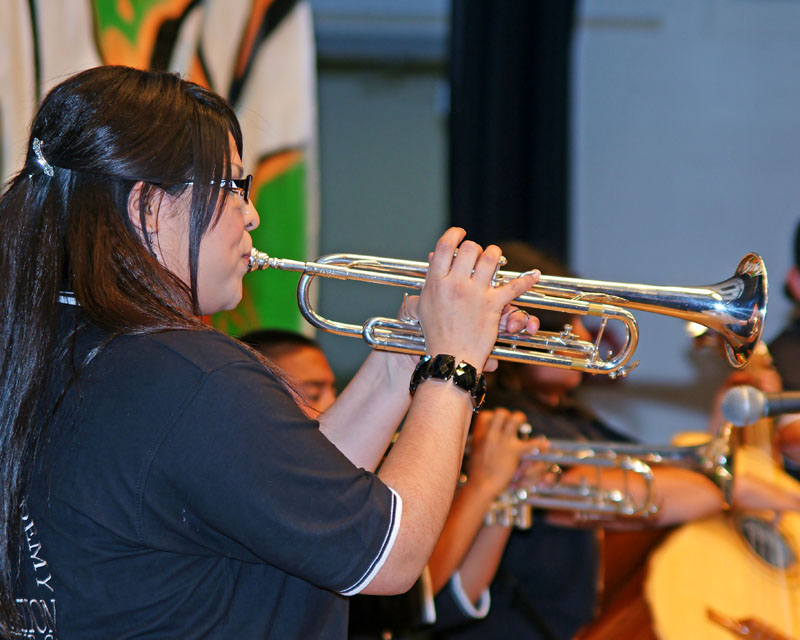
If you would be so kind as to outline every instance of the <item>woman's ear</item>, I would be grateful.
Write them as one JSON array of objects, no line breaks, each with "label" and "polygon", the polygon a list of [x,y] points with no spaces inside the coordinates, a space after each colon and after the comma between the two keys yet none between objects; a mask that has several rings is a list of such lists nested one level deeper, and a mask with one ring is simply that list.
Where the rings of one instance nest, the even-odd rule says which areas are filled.
[{"label": "woman's ear", "polygon": [[144,182],[138,181],[132,188],[129,194],[127,205],[127,211],[131,224],[139,231],[143,238],[148,234],[151,234],[157,231],[157,216],[149,197],[146,205],[145,214],[145,228],[142,228],[141,209],[143,197],[147,197],[142,193],[145,187]]}]

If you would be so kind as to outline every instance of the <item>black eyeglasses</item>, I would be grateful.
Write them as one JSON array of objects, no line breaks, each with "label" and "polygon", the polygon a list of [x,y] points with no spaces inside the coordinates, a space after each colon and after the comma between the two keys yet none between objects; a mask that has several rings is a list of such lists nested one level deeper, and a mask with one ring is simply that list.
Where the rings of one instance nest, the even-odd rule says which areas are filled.
[{"label": "black eyeglasses", "polygon": [[223,188],[242,197],[245,203],[249,205],[249,196],[253,177],[252,174],[242,179],[219,180],[219,184],[220,188]]},{"label": "black eyeglasses", "polygon": [[[225,189],[234,194],[241,196],[246,204],[249,204],[249,196],[253,178],[252,174],[240,179],[231,179],[229,180],[223,179],[219,181],[220,188]],[[194,181],[188,181],[184,184],[194,184]],[[151,183],[159,186],[159,183]],[[210,184],[214,184],[213,179]]]}]

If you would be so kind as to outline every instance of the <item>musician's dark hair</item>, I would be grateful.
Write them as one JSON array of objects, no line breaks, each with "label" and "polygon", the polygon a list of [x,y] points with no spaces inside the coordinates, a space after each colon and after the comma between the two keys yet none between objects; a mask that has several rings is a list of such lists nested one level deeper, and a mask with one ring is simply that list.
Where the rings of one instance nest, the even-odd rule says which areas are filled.
[{"label": "musician's dark hair", "polygon": [[793,256],[794,260],[794,266],[800,269],[800,221],[798,221],[795,231],[794,238],[793,248],[794,248]]},{"label": "musician's dark hair", "polygon": [[[174,74],[111,66],[91,69],[70,77],[48,93],[32,123],[24,168],[9,181],[0,199],[0,303],[2,318],[0,354],[0,636],[5,638],[19,621],[13,597],[21,508],[37,448],[45,433],[54,402],[65,390],[49,388],[56,356],[65,348],[57,335],[60,291],[73,290],[83,320],[108,330],[111,336],[175,329],[210,330],[198,316],[197,273],[200,241],[222,207],[227,193],[217,185],[231,177],[229,133],[241,154],[243,137],[231,106],[217,95]],[[147,207],[157,207],[162,195],[179,196],[192,183],[188,237],[190,281],[188,285],[158,264],[150,239],[130,221],[128,205],[133,187],[142,181],[137,220],[145,230]],[[41,141],[41,157],[34,152],[34,139]]]},{"label": "musician's dark hair", "polygon": [[[562,277],[576,277],[574,272],[561,260],[552,254],[523,241],[511,239],[496,243],[500,248],[507,262],[502,269],[514,272],[522,272],[538,268],[543,275]],[[517,362],[499,361],[496,371],[486,374],[490,389],[499,388],[514,392],[519,390],[518,376],[530,365]],[[537,317],[542,331],[560,332],[570,319],[565,313],[561,312],[531,308],[529,312]]]},{"label": "musician's dark hair", "polygon": [[297,332],[274,328],[252,330],[242,335],[237,339],[271,359],[296,351],[302,348],[310,348],[322,351],[321,346],[314,340]]},{"label": "musician's dark hair", "polygon": [[[800,269],[800,221],[798,221],[796,225],[793,237],[793,243],[792,264],[795,269]],[[800,305],[800,301],[793,292],[793,288],[789,282],[788,276],[787,279],[784,283],[783,290],[785,297],[797,305]]]},{"label": "musician's dark hair", "polygon": [[276,328],[266,328],[253,330],[239,336],[238,340],[253,351],[257,355],[264,359],[264,364],[279,378],[301,408],[310,408],[309,403],[301,391],[291,379],[287,378],[279,366],[275,366],[274,360],[295,352],[303,348],[310,348],[315,349],[324,355],[321,345],[315,340],[299,333],[288,330]]},{"label": "musician's dark hair", "polygon": [[[540,270],[542,274],[559,277],[576,277],[573,271],[562,261],[550,253],[519,240],[508,240],[497,243],[507,261],[503,269],[511,271],[524,272],[535,268]],[[537,309],[533,309],[529,311],[540,320],[540,329],[548,331],[560,331],[568,320],[564,313]]]}]

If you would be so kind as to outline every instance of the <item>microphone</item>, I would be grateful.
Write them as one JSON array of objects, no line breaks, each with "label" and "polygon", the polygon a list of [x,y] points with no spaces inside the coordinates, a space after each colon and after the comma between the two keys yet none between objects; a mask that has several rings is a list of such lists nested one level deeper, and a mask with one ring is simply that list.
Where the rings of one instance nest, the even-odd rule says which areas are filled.
[{"label": "microphone", "polygon": [[741,385],[733,387],[726,392],[722,399],[721,409],[726,420],[737,426],[742,427],[754,423],[760,419],[788,413],[800,413],[800,391],[791,391],[772,393],[765,393],[751,386]]}]

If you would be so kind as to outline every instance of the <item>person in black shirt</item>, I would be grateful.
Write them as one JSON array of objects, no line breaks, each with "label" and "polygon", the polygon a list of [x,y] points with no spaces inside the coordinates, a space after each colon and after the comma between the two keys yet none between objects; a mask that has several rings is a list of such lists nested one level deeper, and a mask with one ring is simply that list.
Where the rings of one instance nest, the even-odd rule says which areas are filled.
[{"label": "person in black shirt", "polygon": [[[402,592],[419,576],[443,526],[458,473],[474,397],[448,379],[421,377],[412,401],[407,388],[416,359],[400,354],[372,353],[339,399],[315,421],[302,412],[291,389],[263,357],[202,323],[201,317],[239,304],[259,215],[249,197],[251,177],[244,177],[241,131],[231,106],[213,92],[169,73],[100,66],[68,78],[48,93],[33,122],[24,165],[0,197],[0,305],[3,311],[0,390],[0,636],[28,638],[344,638],[349,594]],[[461,360],[459,382],[471,388],[469,363],[479,376],[500,329],[536,331],[537,324],[508,304],[537,279],[529,273],[499,288],[491,286],[501,251],[464,241],[463,229],[445,231],[432,255],[424,289],[406,310],[420,320],[430,352],[445,369]],[[403,433],[376,474],[375,469],[402,416],[406,415]]]},{"label": "person in black shirt", "polygon": [[[785,390],[790,391],[800,390],[800,223],[797,224],[794,237],[793,263],[786,276],[785,293],[796,305],[793,319],[769,345],[774,365],[780,375]],[[779,420],[780,427],[779,432],[780,443],[784,456],[786,470],[796,478],[800,479],[800,415],[783,416]]]},{"label": "person in black shirt", "polygon": [[[488,587],[495,572],[510,531],[508,527],[498,523],[484,524],[484,516],[496,495],[503,491],[516,474],[522,454],[534,448],[546,449],[545,439],[520,440],[516,433],[527,417],[519,411],[515,415],[501,409],[495,411],[483,411],[476,415],[470,433],[470,455],[465,469],[470,481],[458,491],[443,531],[424,573],[407,593],[393,596],[356,596],[351,601],[349,637],[354,640],[365,640],[390,636],[399,638],[436,624],[437,629],[448,628],[468,620],[485,616],[491,606]],[[241,336],[240,340],[264,354],[284,373],[302,396],[305,413],[316,417],[335,401],[335,377],[319,344],[311,338],[286,330],[270,328],[252,331]],[[525,474],[529,477],[542,470],[542,465],[530,465]]]},{"label": "person in black shirt", "polygon": [[[790,390],[800,390],[800,369],[798,363],[800,356],[800,315],[795,308],[795,313],[793,319],[769,345],[774,365],[780,375],[785,389]],[[787,297],[797,305],[800,305],[800,222],[795,229],[794,240],[793,262],[786,276],[784,290]]]},{"label": "person in black shirt", "polygon": [[[604,528],[633,530],[674,525],[715,514],[725,508],[722,492],[708,477],[692,470],[660,465],[653,467],[652,501],[659,507],[656,514],[647,518],[586,520],[577,513],[538,511],[530,529],[512,531],[496,576],[491,586],[492,606],[486,617],[436,636],[444,640],[497,640],[514,637],[536,640],[568,640],[593,619],[597,610],[601,572],[601,537]],[[576,370],[502,362],[492,376],[490,405],[524,412],[534,433],[552,440],[588,441],[627,442],[628,438],[611,428],[573,398],[572,394],[582,382],[584,374]],[[733,502],[750,506],[772,506],[785,509],[800,509],[800,494],[791,495],[776,491],[757,480],[740,477],[734,484]],[[523,269],[529,264],[538,264],[544,274],[571,277],[571,273],[560,262],[521,243],[512,242],[501,245],[511,271]],[[538,314],[543,331],[560,331],[565,323],[570,323],[573,333],[583,340],[592,339],[579,316],[567,317],[561,313],[540,310]],[[624,483],[620,469],[603,471],[602,488],[629,488],[636,504],[643,504],[645,485],[641,478],[629,476]],[[590,485],[597,483],[596,468],[577,465],[566,470],[563,479],[566,484],[585,478]]]}]

